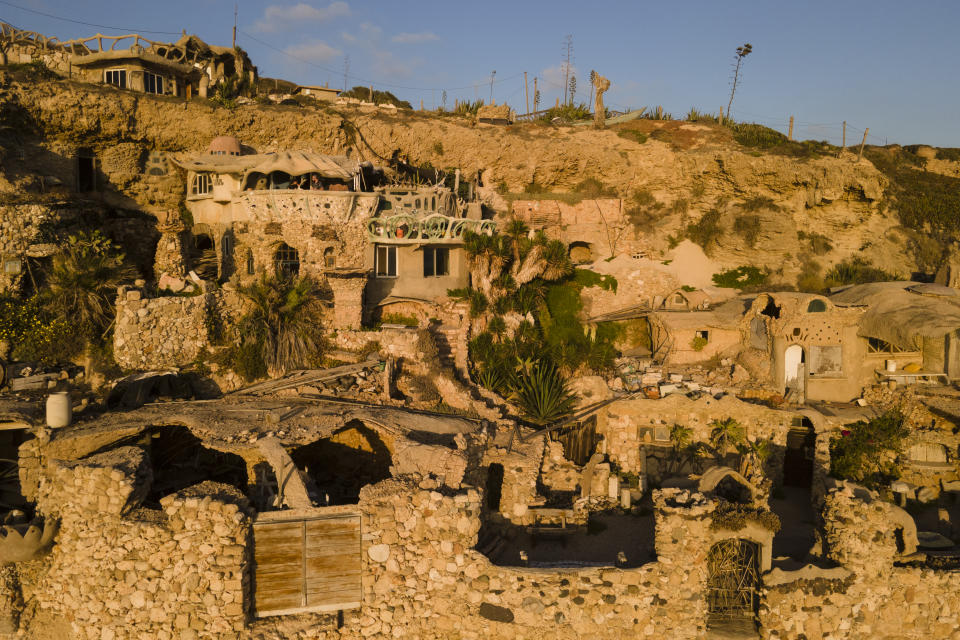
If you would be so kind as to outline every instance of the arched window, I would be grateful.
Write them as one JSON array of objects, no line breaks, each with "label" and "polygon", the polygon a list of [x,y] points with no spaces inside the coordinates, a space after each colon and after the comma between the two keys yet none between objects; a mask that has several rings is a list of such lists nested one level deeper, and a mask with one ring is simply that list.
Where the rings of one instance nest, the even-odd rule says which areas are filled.
[{"label": "arched window", "polygon": [[807,309],[807,312],[810,313],[825,312],[827,308],[826,303],[822,300],[818,299],[814,299],[809,302]]},{"label": "arched window", "polygon": [[294,248],[282,242],[278,247],[274,255],[274,265],[278,274],[282,276],[291,277],[298,275],[300,264],[298,251]]},{"label": "arched window", "polygon": [[327,247],[324,251],[324,262],[325,268],[331,269],[336,267],[336,260],[334,252],[333,247]]},{"label": "arched window", "polygon": [[210,174],[206,173],[200,173],[195,175],[192,183],[191,190],[191,195],[205,195],[211,193],[212,189],[212,182]]}]

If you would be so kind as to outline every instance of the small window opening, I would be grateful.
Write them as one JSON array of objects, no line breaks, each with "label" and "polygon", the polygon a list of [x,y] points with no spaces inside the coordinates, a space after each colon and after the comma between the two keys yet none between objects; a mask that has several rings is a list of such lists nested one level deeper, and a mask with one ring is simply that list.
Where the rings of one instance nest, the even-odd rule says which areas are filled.
[{"label": "small window opening", "polygon": [[798,338],[801,334],[801,330],[799,327],[795,327],[794,329],[793,327],[792,335]]},{"label": "small window opening", "polygon": [[278,247],[274,255],[274,264],[277,274],[286,277],[293,277],[298,275],[300,264],[298,251],[294,248],[282,242]]},{"label": "small window opening", "polygon": [[248,275],[253,275],[255,272],[255,265],[253,253],[251,249],[248,249],[246,255],[246,271]]},{"label": "small window opening", "polygon": [[807,308],[807,312],[810,313],[825,312],[827,308],[826,304],[823,300],[817,299],[813,299],[809,304]]},{"label": "small window opening", "polygon": [[127,73],[125,69],[114,69],[104,71],[104,82],[115,86],[124,90],[127,86]]},{"label": "small window opening", "polygon": [[326,268],[330,269],[335,268],[336,264],[336,259],[334,253],[333,247],[327,247],[324,251],[324,264]]},{"label": "small window opening", "polygon": [[695,337],[698,338],[702,339],[705,341],[709,341],[709,331],[707,330],[699,330],[695,332]]}]

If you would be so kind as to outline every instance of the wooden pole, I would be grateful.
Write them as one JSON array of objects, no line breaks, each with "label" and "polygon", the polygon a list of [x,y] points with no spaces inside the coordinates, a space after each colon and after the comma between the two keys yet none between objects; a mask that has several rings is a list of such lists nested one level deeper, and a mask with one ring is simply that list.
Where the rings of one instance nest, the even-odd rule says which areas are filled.
[{"label": "wooden pole", "polygon": [[862,143],[861,143],[858,155],[858,162],[861,160],[864,146],[869,132],[869,127],[867,127],[864,132]]},{"label": "wooden pole", "polygon": [[526,106],[526,112],[528,113],[530,112],[529,101],[528,83],[527,78],[527,73],[528,72],[524,71],[524,86]]},{"label": "wooden pole", "polygon": [[845,149],[846,145],[846,121],[843,121],[842,128],[842,150]]},{"label": "wooden pole", "polygon": [[534,95],[535,101],[534,108],[536,111],[538,106],[537,103],[536,98],[538,91],[538,77],[535,77],[534,80]]},{"label": "wooden pole", "polygon": [[791,141],[793,140],[794,116],[790,116],[789,123],[788,136],[788,140]]},{"label": "wooden pole", "polygon": [[722,104],[719,111],[719,125],[723,125],[724,120],[723,109]]},{"label": "wooden pole", "polygon": [[374,102],[373,95],[374,94],[372,84],[369,87],[369,99],[372,104]]}]

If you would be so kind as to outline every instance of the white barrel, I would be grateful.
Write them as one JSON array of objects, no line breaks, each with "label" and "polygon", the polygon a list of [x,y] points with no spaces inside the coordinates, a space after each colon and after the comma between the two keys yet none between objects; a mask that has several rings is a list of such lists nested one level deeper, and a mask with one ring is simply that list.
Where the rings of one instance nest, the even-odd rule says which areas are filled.
[{"label": "white barrel", "polygon": [[885,367],[887,372],[895,372],[897,369],[897,365],[896,361],[888,358],[885,362]]},{"label": "white barrel", "polygon": [[52,393],[48,396],[46,403],[46,422],[49,427],[54,428],[62,428],[70,425],[72,421],[72,406],[69,393],[64,391]]}]

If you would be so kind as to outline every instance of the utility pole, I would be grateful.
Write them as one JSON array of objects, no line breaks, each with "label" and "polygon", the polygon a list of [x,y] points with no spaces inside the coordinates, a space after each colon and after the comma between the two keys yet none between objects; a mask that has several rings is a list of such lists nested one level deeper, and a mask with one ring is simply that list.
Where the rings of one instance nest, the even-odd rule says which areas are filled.
[{"label": "utility pole", "polygon": [[490,83],[490,104],[493,104],[493,91],[494,81],[496,72],[494,69],[491,74]]},{"label": "utility pole", "polygon": [[843,121],[842,136],[842,149],[845,149],[846,145],[846,125],[847,125],[846,121]]},{"label": "utility pole", "polygon": [[564,76],[564,104],[567,104],[568,84],[569,80],[570,68],[573,50],[572,35],[568,34],[564,40],[564,46],[565,54],[563,66]]},{"label": "utility pole", "polygon": [[864,132],[863,139],[861,143],[858,155],[858,162],[861,160],[865,143],[869,132],[869,127],[867,127]]},{"label": "utility pole", "polygon": [[534,111],[539,111],[539,96],[538,81],[538,77],[534,77]]},{"label": "utility pole", "polygon": [[343,91],[346,92],[347,90],[348,77],[350,65],[350,58],[348,53],[344,58],[344,86]]},{"label": "utility pole", "polygon": [[236,46],[237,23],[238,21],[238,5],[239,4],[235,3],[235,13],[234,17],[235,17],[233,28],[232,39],[232,46],[235,50]]},{"label": "utility pole", "polygon": [[524,71],[524,87],[526,107],[526,113],[530,113],[529,102],[529,97],[527,77],[527,73],[528,72]]}]

